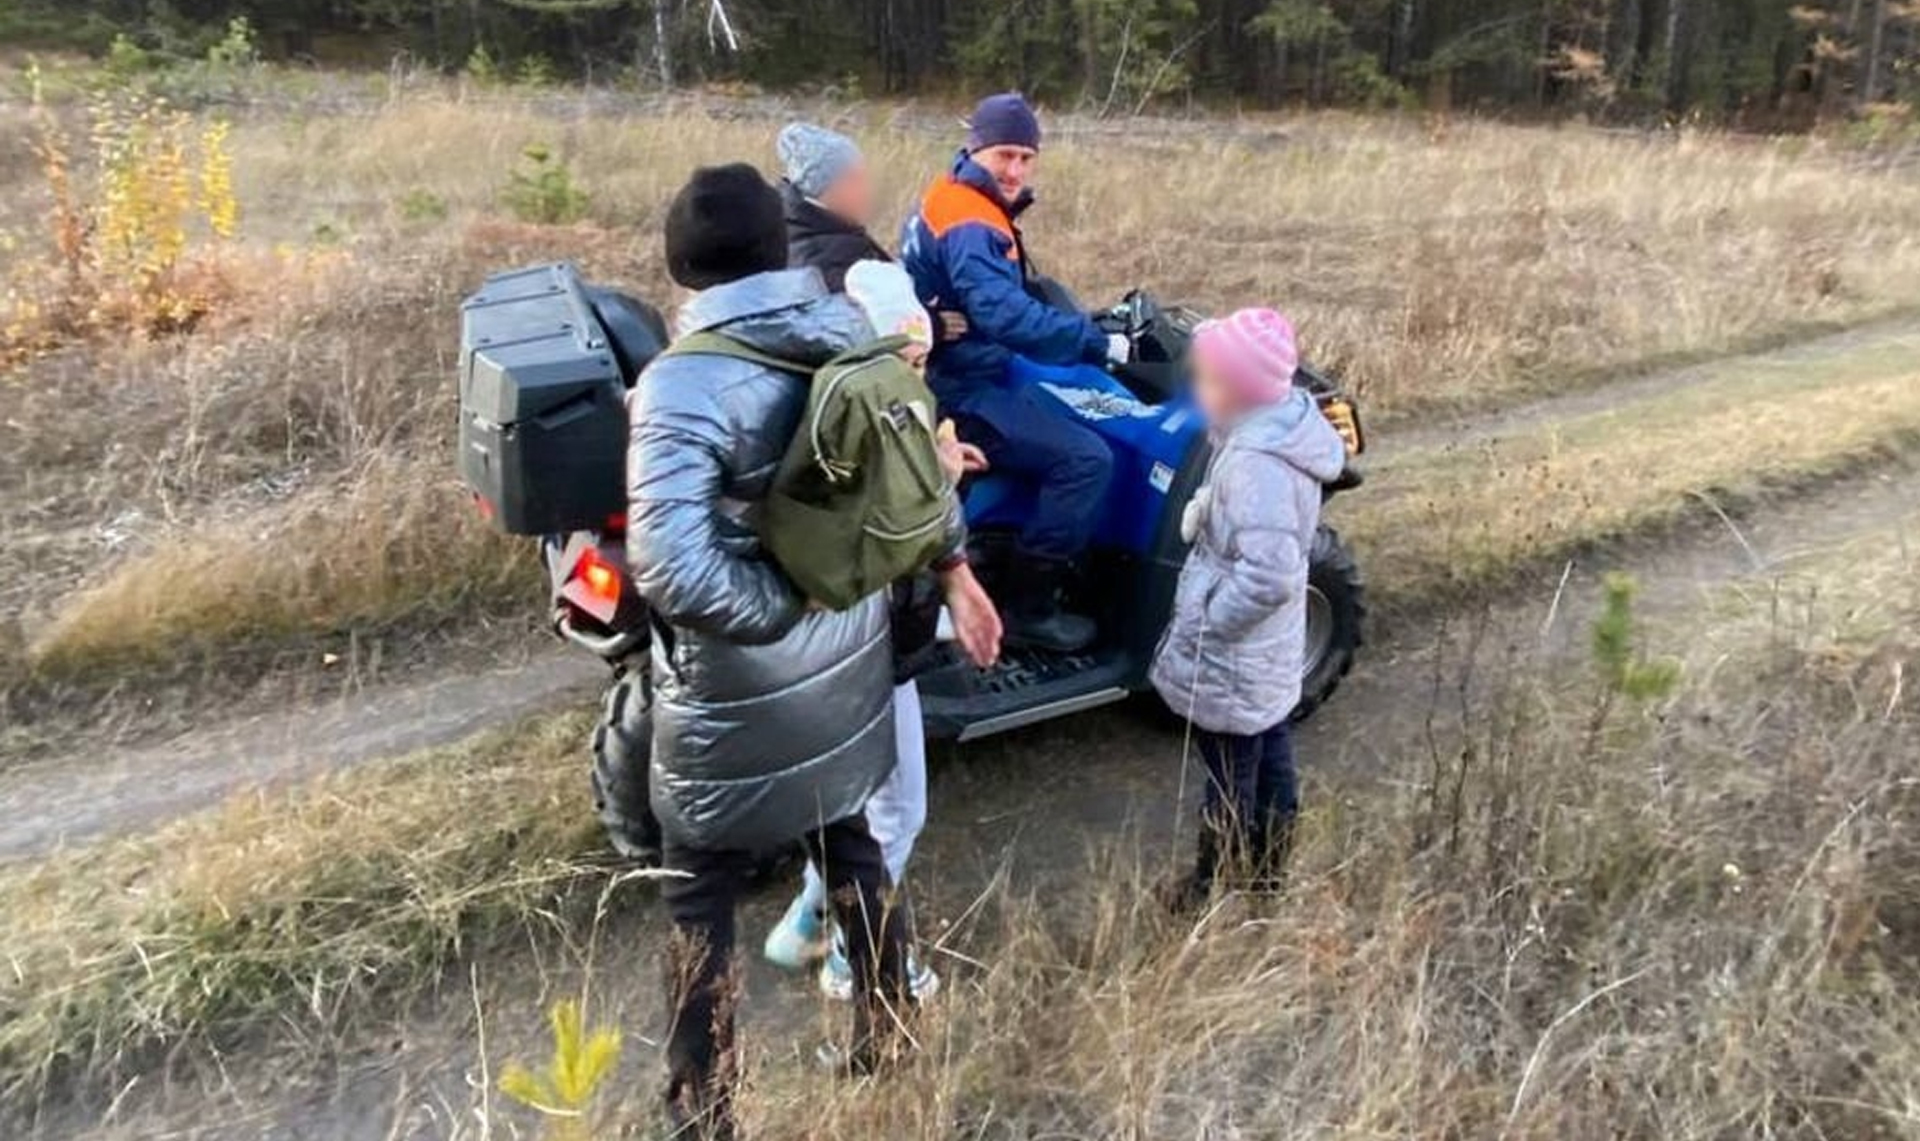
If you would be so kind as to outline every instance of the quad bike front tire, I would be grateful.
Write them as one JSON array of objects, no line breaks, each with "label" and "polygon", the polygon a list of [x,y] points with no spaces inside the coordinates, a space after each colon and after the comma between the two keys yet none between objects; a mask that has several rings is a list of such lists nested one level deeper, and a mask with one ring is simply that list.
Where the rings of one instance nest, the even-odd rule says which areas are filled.
[{"label": "quad bike front tire", "polygon": [[650,805],[651,704],[645,671],[620,671],[605,695],[602,716],[594,731],[592,742],[593,762],[591,782],[594,805],[612,846],[622,856],[652,867],[661,863],[661,831]]},{"label": "quad bike front tire", "polygon": [[1317,532],[1310,560],[1301,696],[1290,718],[1297,724],[1315,713],[1332,695],[1351,670],[1363,641],[1363,626],[1366,613],[1364,580],[1351,550],[1332,527],[1322,525]]}]

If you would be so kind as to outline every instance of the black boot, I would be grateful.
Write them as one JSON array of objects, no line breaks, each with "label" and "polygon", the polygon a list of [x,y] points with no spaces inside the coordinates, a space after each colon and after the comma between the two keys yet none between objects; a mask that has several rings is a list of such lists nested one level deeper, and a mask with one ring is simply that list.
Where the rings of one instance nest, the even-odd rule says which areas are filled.
[{"label": "black boot", "polygon": [[1093,619],[1061,610],[1059,594],[1068,566],[1064,561],[1020,555],[1014,561],[1011,572],[1014,601],[1005,614],[1004,636],[1008,645],[1041,649],[1061,653],[1073,653],[1083,650],[1095,640],[1098,630]]},{"label": "black boot", "polygon": [[1191,871],[1175,877],[1163,890],[1163,904],[1176,916],[1188,915],[1203,908],[1210,898],[1224,854],[1223,834],[1216,828],[1203,822],[1198,836],[1195,863]]},{"label": "black boot", "polygon": [[1284,885],[1294,840],[1294,819],[1292,815],[1275,812],[1264,814],[1258,822],[1252,837],[1251,864],[1253,890],[1268,892],[1279,891]]},{"label": "black boot", "polygon": [[669,1093],[666,1110],[666,1141],[737,1141],[737,1132],[732,1113],[730,1096],[704,1097],[687,1090]]}]

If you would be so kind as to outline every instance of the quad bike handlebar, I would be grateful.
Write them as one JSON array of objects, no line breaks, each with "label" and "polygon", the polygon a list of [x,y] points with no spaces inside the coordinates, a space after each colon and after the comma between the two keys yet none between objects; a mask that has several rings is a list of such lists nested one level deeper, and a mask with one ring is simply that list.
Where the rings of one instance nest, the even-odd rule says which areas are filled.
[{"label": "quad bike handlebar", "polygon": [[[1137,288],[1127,293],[1119,303],[1093,314],[1094,322],[1104,331],[1125,336],[1132,346],[1127,363],[1114,367],[1115,374],[1143,395],[1166,400],[1186,381],[1186,365],[1193,335],[1205,317],[1191,308],[1163,306],[1151,293]],[[1325,414],[1346,441],[1351,455],[1365,451],[1365,436],[1357,404],[1334,377],[1303,361],[1295,373],[1295,382],[1313,394]]]},{"label": "quad bike handlebar", "polygon": [[1160,315],[1160,307],[1156,299],[1144,290],[1136,289],[1126,294],[1119,303],[1094,315],[1095,322],[1106,332],[1120,334],[1134,340],[1148,331]]}]

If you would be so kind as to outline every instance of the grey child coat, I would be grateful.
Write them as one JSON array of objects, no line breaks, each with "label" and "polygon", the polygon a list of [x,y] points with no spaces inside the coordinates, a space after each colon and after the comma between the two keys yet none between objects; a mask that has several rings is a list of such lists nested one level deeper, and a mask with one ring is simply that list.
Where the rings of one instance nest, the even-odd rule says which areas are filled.
[{"label": "grey child coat", "polygon": [[1192,545],[1177,588],[1173,614],[1152,668],[1151,680],[1173,711],[1200,729],[1239,736],[1262,732],[1286,718],[1298,702],[1302,679],[1308,562],[1318,524],[1323,485],[1339,477],[1345,462],[1345,444],[1305,391],[1295,389],[1287,398],[1249,413],[1224,431],[1204,483],[1187,507],[1182,531]]}]

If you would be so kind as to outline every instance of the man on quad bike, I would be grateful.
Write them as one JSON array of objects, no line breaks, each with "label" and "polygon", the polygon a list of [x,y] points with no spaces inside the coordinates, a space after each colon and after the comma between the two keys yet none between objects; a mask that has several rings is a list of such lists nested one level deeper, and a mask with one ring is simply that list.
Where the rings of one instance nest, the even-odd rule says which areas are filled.
[{"label": "man on quad bike", "polygon": [[970,118],[967,139],[950,172],[936,179],[903,229],[902,258],[925,305],[960,309],[969,325],[964,335],[935,347],[929,377],[943,414],[956,420],[963,438],[979,446],[992,468],[1039,485],[1035,511],[1018,535],[1006,616],[1007,643],[1074,653],[1094,642],[1097,631],[1092,619],[1062,611],[1058,595],[1071,560],[1087,547],[1113,470],[1113,455],[1097,433],[1050,408],[1033,383],[1061,366],[1084,369],[1127,359],[1128,339],[1105,332],[1086,314],[1052,306],[1038,296],[1016,219],[1033,201],[1029,184],[1042,140],[1037,116],[1021,95],[1008,92],[983,99]]}]

